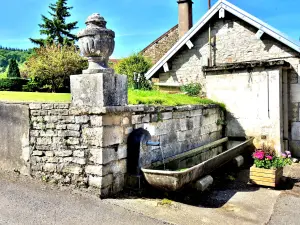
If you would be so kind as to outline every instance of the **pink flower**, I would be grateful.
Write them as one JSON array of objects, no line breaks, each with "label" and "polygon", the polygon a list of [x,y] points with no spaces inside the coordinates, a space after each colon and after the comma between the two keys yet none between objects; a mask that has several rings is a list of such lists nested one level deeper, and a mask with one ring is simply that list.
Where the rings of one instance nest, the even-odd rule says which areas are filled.
[{"label": "pink flower", "polygon": [[288,158],[291,158],[291,152],[289,151],[285,151],[286,154]]},{"label": "pink flower", "polygon": [[287,154],[283,153],[281,154],[282,158],[287,158]]},{"label": "pink flower", "polygon": [[272,160],[273,158],[273,157],[269,155],[265,157],[269,160]]},{"label": "pink flower", "polygon": [[258,151],[256,151],[253,155],[253,157],[260,160],[264,159],[264,152],[260,150]]}]

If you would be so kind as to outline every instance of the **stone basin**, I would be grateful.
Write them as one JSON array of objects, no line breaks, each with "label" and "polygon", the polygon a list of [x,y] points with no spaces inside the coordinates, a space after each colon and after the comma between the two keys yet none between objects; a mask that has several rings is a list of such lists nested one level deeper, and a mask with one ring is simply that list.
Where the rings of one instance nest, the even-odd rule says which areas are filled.
[{"label": "stone basin", "polygon": [[185,185],[198,180],[202,177],[208,175],[216,169],[232,160],[239,155],[247,152],[253,150],[253,138],[244,138],[244,140],[236,141],[231,140],[228,138],[224,138],[211,143],[175,156],[167,159],[163,162],[159,162],[152,164],[150,168],[143,168],[141,169],[147,182],[153,187],[167,191],[175,191],[180,189]]}]

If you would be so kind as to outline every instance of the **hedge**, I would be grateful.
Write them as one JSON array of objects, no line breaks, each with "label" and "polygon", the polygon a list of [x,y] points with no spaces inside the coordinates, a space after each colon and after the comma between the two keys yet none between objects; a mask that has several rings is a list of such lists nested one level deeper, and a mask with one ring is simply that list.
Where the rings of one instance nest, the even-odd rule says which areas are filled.
[{"label": "hedge", "polygon": [[27,84],[29,80],[28,79],[18,78],[3,78],[5,79],[0,79],[0,91],[22,91],[22,86]]}]

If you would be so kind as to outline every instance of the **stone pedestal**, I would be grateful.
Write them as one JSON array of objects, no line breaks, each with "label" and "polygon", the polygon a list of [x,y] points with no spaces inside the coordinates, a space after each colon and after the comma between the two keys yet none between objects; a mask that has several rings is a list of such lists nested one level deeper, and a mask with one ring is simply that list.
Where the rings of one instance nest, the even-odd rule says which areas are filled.
[{"label": "stone pedestal", "polygon": [[75,106],[103,107],[108,106],[122,106],[127,105],[128,101],[127,82],[127,76],[123,75],[117,75],[113,73],[113,70],[107,69],[100,73],[92,74],[72,75],[70,79],[71,87],[72,100],[72,104]]}]

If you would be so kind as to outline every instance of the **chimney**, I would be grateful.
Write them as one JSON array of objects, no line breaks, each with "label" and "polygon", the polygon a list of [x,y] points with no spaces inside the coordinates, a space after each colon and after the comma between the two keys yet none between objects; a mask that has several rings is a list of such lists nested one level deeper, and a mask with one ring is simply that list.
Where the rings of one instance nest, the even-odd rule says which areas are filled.
[{"label": "chimney", "polygon": [[192,0],[177,0],[178,6],[178,11],[179,19],[178,17],[179,23],[178,21],[179,27],[179,38],[180,38],[188,31],[189,31],[193,24],[192,20],[193,20],[192,6],[193,2]]}]

